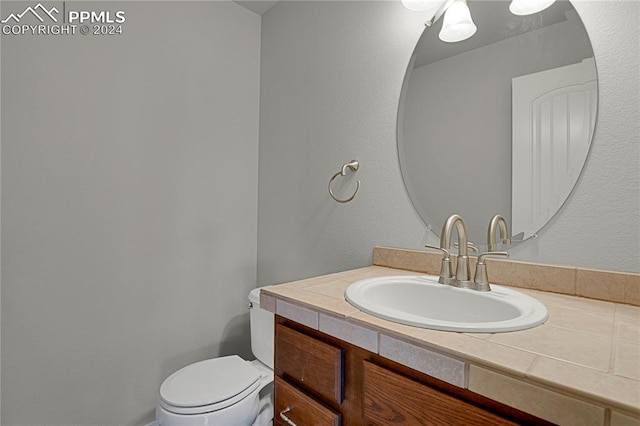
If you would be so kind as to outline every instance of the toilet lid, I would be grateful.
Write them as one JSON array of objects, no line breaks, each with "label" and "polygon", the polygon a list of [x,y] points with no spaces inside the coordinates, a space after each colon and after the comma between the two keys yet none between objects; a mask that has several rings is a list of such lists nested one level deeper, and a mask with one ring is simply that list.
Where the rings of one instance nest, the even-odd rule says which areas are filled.
[{"label": "toilet lid", "polygon": [[236,355],[202,361],[185,367],[170,375],[162,384],[160,390],[161,401],[174,407],[201,407],[229,400],[245,391],[258,385],[260,378],[260,372],[248,362]]}]

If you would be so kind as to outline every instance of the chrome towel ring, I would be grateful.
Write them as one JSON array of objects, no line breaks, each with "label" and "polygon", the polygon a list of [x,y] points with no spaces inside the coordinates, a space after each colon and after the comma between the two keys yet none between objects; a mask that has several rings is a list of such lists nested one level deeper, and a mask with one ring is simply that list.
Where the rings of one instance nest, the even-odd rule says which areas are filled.
[{"label": "chrome towel ring", "polygon": [[352,161],[343,165],[340,171],[333,175],[330,180],[328,185],[328,189],[331,196],[336,202],[341,203],[346,203],[352,201],[355,197],[359,190],[360,186],[360,180],[357,181],[357,185],[355,191],[352,196],[346,199],[341,199],[337,198],[333,192],[332,188],[332,184],[336,177],[341,176],[345,176],[348,168],[355,173],[359,168],[359,162],[356,160],[352,160]]}]

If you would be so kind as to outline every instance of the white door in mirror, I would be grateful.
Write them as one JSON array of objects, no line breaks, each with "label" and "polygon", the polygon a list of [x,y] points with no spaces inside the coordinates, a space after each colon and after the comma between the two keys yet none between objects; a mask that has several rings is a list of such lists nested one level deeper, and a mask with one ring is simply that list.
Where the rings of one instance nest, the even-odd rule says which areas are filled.
[{"label": "white door in mirror", "polygon": [[597,80],[594,58],[588,58],[579,63],[551,69],[514,78],[512,82],[512,203],[511,228],[513,236],[524,232],[523,240],[531,237],[549,221],[561,207],[575,185],[587,158],[596,118],[597,96]]}]

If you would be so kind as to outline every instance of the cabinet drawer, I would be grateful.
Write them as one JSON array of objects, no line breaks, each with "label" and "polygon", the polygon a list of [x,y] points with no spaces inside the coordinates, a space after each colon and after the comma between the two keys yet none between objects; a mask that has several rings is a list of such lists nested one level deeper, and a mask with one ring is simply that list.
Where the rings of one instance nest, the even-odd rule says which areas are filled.
[{"label": "cabinet drawer", "polygon": [[329,400],[342,404],[344,392],[343,350],[284,326],[277,324],[275,342],[276,347],[275,356],[275,374],[285,377],[302,387],[310,390]]},{"label": "cabinet drawer", "polygon": [[512,425],[516,424],[493,413],[448,395],[428,386],[364,360],[364,415],[366,420],[374,425],[392,425],[396,424],[413,425],[458,425],[462,426],[475,425]]},{"label": "cabinet drawer", "polygon": [[290,384],[280,377],[275,376],[275,417],[279,424],[287,424],[282,418],[280,413],[283,413],[290,421],[299,426],[305,425],[314,426],[339,426],[341,422],[341,416],[323,405]]}]

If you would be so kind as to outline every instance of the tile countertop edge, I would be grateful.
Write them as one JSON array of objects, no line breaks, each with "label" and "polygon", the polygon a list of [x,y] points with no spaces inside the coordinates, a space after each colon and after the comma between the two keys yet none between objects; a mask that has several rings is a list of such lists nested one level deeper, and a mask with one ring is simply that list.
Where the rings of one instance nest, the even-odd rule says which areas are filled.
[{"label": "tile countertop edge", "polygon": [[[520,367],[502,364],[498,361],[484,357],[480,354],[472,354],[463,350],[466,342],[486,344],[497,348],[500,344],[487,341],[481,337],[476,337],[462,333],[445,333],[452,339],[445,339],[444,343],[425,337],[410,336],[402,331],[405,326],[367,315],[354,308],[353,313],[320,306],[323,302],[315,303],[313,297],[303,300],[296,298],[296,294],[286,294],[288,290],[293,288],[288,282],[284,284],[261,287],[261,305],[273,313],[277,313],[277,300],[290,304],[296,305],[305,310],[313,311],[318,315],[328,315],[344,322],[376,332],[380,336],[386,335],[403,341],[412,345],[417,345],[425,349],[438,352],[445,356],[462,360],[469,365],[474,365],[491,370],[506,377],[590,402],[614,409],[618,409],[636,416],[640,415],[640,405],[630,399],[626,401],[611,398],[604,392],[599,392],[599,385],[586,390],[581,387],[550,378],[530,374],[529,369],[535,362],[534,360],[545,356],[521,350],[525,355],[533,357]],[[396,269],[373,266],[332,274],[336,281],[344,280],[356,281],[371,275],[378,275],[385,270],[391,275],[401,271]],[[636,384],[640,393],[640,381],[617,376],[565,361],[555,360],[559,363],[570,365],[575,368],[607,376],[611,380]],[[319,329],[317,321],[311,328]],[[433,330],[419,329],[427,334]],[[502,346],[506,350],[513,350],[514,348]],[[322,301],[323,295],[316,294]],[[325,279],[326,275],[316,278]]]}]

